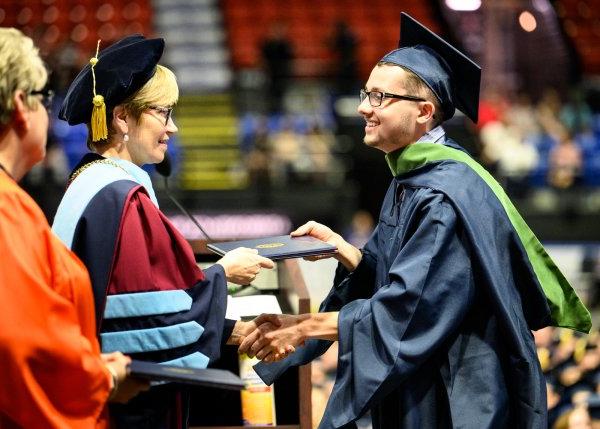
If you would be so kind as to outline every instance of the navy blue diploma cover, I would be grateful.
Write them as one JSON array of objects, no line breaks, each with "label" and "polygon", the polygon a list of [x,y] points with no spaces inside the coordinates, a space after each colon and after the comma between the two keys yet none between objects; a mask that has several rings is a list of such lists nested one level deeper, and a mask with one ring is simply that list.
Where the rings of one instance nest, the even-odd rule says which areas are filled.
[{"label": "navy blue diploma cover", "polygon": [[236,241],[210,243],[207,246],[208,249],[222,256],[227,252],[236,248],[241,247],[256,249],[261,256],[274,260],[294,258],[299,258],[309,256],[331,254],[336,253],[337,249],[336,247],[327,243],[310,236],[291,237],[290,235],[278,236]]},{"label": "navy blue diploma cover", "polygon": [[241,379],[230,371],[218,369],[202,369],[164,365],[156,363],[136,360],[132,360],[129,366],[129,375],[136,378],[141,378],[156,381],[166,381],[232,390],[242,390],[244,385]]}]

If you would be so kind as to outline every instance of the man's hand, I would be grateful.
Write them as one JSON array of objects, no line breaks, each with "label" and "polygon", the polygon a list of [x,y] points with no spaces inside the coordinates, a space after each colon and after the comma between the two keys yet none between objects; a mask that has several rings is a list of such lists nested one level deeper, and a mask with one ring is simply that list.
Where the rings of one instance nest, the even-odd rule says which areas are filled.
[{"label": "man's hand", "polygon": [[[302,321],[307,319],[311,315],[305,314],[300,315],[262,315],[255,319],[259,326],[243,340],[238,350],[241,353],[246,353],[251,357],[256,357],[267,362],[271,362],[283,359],[290,353],[295,351],[295,347],[304,344],[305,338],[300,325]],[[277,319],[277,323],[272,323],[273,316]]]},{"label": "man's hand", "polygon": [[314,221],[310,221],[291,232],[291,236],[296,236],[309,235],[337,247],[337,253],[332,254],[306,257],[305,259],[313,261],[333,257],[343,264],[348,270],[353,271],[358,265],[362,258],[362,253],[355,247],[349,243],[340,235],[336,233],[328,227]]},{"label": "man's hand", "polygon": [[274,266],[274,262],[267,258],[258,255],[258,250],[240,247],[226,253],[217,263],[223,266],[227,280],[236,284],[245,285],[249,284],[255,279],[261,268],[265,268],[272,269]]},{"label": "man's hand", "polygon": [[250,321],[236,321],[232,332],[227,342],[228,345],[240,345],[245,338],[257,329],[260,324],[271,324],[275,328],[280,326],[280,322],[277,314],[263,314]]}]

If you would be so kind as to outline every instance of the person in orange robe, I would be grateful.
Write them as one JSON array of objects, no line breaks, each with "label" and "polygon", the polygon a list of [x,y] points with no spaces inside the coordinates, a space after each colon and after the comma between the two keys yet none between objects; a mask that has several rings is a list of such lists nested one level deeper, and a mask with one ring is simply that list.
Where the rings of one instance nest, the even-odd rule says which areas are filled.
[{"label": "person in orange robe", "polygon": [[127,378],[127,366],[130,359],[119,352],[101,356],[96,334],[93,298],[88,274],[83,264],[51,231],[42,211],[17,182],[30,168],[44,158],[48,123],[47,107],[52,93],[43,89],[47,80],[47,72],[31,39],[15,29],[0,28],[0,158],[0,428],[104,428],[108,426],[108,417],[105,405],[108,399],[123,403],[140,390],[148,388],[146,383]]}]

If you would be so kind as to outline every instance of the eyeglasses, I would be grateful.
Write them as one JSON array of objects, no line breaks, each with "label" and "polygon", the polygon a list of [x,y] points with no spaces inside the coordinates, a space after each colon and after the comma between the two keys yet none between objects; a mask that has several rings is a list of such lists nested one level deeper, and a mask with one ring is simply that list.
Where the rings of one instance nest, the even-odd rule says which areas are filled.
[{"label": "eyeglasses", "polygon": [[173,109],[172,107],[154,106],[148,106],[148,109],[153,110],[160,114],[165,120],[164,125],[167,126],[172,114]]},{"label": "eyeglasses", "polygon": [[42,96],[41,103],[47,111],[49,114],[51,110],[54,93],[52,90],[47,87],[46,88],[39,90],[30,91],[28,94],[33,96],[37,95],[41,95]]},{"label": "eyeglasses", "polygon": [[385,98],[391,98],[412,101],[427,101],[424,99],[419,97],[407,95],[399,95],[385,92],[377,91],[367,91],[361,88],[360,93],[360,102],[362,103],[368,96],[369,102],[372,107],[379,107],[383,102]]}]

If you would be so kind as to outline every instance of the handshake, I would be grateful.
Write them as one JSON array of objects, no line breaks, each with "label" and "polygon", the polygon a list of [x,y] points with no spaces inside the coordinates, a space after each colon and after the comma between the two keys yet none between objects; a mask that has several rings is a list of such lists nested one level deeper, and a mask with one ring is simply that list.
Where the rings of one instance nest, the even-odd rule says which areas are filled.
[{"label": "handshake", "polygon": [[273,362],[281,360],[296,351],[296,347],[303,345],[307,339],[319,339],[331,341],[338,341],[338,312],[327,312],[323,313],[308,313],[296,315],[276,314],[263,314],[248,322],[236,322],[233,332],[227,343],[233,345],[239,345],[238,353],[246,353],[251,357],[255,357],[266,362]]},{"label": "handshake", "polygon": [[245,322],[237,322],[228,341],[229,345],[238,345],[239,354],[246,353],[251,357],[255,357],[266,362],[272,362],[279,361],[295,351],[296,347],[304,344],[306,338],[305,327],[305,322],[311,318],[310,314],[291,315],[281,314],[262,314],[251,321]]}]

